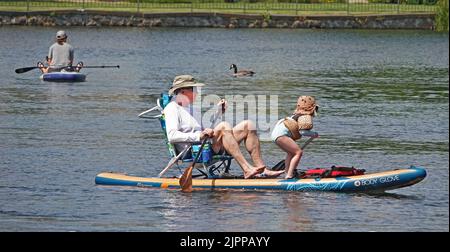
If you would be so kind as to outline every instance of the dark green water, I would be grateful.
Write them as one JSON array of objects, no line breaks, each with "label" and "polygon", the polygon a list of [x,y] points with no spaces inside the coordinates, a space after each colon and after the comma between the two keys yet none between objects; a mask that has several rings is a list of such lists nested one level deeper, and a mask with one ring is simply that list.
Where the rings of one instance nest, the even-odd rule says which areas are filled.
[{"label": "dark green water", "polygon": [[[448,35],[426,31],[276,30],[83,28],[65,28],[76,51],[76,61],[83,60],[85,65],[120,64],[120,69],[85,69],[87,82],[75,84],[41,83],[37,70],[19,75],[14,73],[15,68],[33,66],[46,55],[57,28],[25,27],[0,27],[0,143],[0,230],[5,231],[346,231],[448,231],[449,117],[449,80]],[[93,184],[96,173],[109,170],[144,176],[156,176],[168,160],[158,121],[138,119],[137,115],[153,105],[160,92],[167,90],[175,75],[192,74],[207,84],[203,94],[232,95],[278,95],[278,114],[269,114],[272,121],[290,114],[299,95],[315,95],[321,107],[314,128],[322,136],[307,147],[300,168],[337,165],[351,165],[374,172],[417,165],[427,168],[428,177],[419,184],[381,195],[258,191],[203,191],[187,195],[174,190],[135,188],[103,187]],[[261,132],[264,161],[273,166],[284,154]],[[253,78],[232,78],[228,69],[231,62],[258,72]],[[252,116],[240,110],[239,117]]]}]

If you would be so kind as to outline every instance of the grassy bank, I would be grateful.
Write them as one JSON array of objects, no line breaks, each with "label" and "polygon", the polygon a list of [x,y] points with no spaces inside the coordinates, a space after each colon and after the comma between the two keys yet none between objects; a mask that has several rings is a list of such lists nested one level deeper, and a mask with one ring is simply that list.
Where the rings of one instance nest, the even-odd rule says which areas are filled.
[{"label": "grassy bank", "polygon": [[206,12],[229,13],[239,14],[240,13],[275,14],[298,15],[338,15],[371,14],[388,14],[429,13],[435,13],[437,10],[437,6],[428,4],[392,4],[372,2],[364,3],[347,3],[346,1],[332,0],[320,3],[307,3],[303,0],[288,2],[279,2],[271,0],[257,2],[256,0],[234,2],[216,1],[218,0],[203,1],[195,0],[191,1],[173,0],[163,0],[151,2],[143,1],[138,2],[134,1],[117,1],[113,2],[97,1],[0,1],[0,11],[19,11],[23,12],[30,11],[74,10],[84,9],[89,10],[132,12],[149,13],[186,12]]}]

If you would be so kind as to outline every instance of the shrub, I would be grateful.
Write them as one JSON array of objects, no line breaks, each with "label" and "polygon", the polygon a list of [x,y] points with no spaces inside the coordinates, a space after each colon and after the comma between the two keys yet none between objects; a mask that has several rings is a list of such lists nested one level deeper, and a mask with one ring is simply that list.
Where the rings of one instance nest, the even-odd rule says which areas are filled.
[{"label": "shrub", "polygon": [[439,0],[436,14],[436,21],[435,19],[436,26],[436,30],[439,31],[444,31],[448,32],[449,30],[449,1],[447,0]]},{"label": "shrub", "polygon": [[406,0],[405,2],[408,4],[419,4],[432,5],[436,4],[438,0]]}]

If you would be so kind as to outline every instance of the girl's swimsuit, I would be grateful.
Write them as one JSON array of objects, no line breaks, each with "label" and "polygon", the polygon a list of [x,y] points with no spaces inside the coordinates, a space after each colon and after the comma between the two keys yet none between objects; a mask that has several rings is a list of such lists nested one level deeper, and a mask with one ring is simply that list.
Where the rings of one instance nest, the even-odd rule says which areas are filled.
[{"label": "girl's swimsuit", "polygon": [[290,132],[283,122],[286,119],[282,118],[284,119],[280,119],[276,124],[271,134],[271,140],[275,143],[277,139],[282,136],[287,136],[292,138],[292,136]]}]

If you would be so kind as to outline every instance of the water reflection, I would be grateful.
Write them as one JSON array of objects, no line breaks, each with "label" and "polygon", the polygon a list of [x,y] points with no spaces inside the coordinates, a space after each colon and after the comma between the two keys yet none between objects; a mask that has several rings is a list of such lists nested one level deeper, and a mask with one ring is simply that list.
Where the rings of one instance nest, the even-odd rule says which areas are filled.
[{"label": "water reflection", "polygon": [[311,214],[310,210],[313,206],[308,205],[312,203],[305,199],[305,196],[294,193],[290,193],[282,196],[282,205],[285,209],[285,213],[287,217],[280,220],[280,225],[282,230],[290,232],[315,231],[314,226],[314,221],[309,214]]}]

